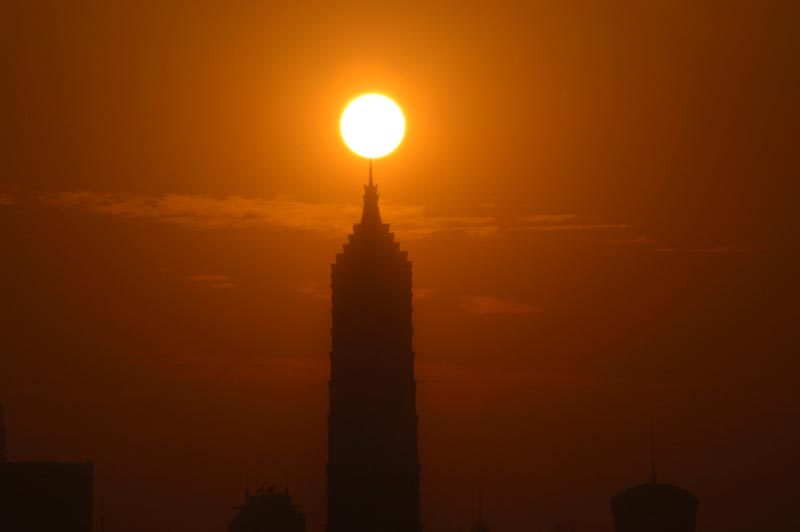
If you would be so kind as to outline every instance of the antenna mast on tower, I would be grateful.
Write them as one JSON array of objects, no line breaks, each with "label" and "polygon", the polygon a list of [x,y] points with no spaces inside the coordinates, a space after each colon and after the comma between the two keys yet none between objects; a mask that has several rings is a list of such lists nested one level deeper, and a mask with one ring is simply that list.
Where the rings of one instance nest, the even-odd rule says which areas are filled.
[{"label": "antenna mast on tower", "polygon": [[478,493],[478,521],[479,525],[484,525],[483,506],[482,488],[479,488]]},{"label": "antenna mast on tower", "polygon": [[4,406],[0,403],[0,463],[6,462],[7,458],[7,438],[5,418],[5,410]]},{"label": "antenna mast on tower", "polygon": [[656,467],[656,461],[655,438],[655,423],[653,423],[651,431],[651,484],[657,484]]},{"label": "antenna mast on tower", "polygon": [[370,187],[374,186],[373,185],[373,160],[371,157],[369,160],[369,180],[368,182]]}]

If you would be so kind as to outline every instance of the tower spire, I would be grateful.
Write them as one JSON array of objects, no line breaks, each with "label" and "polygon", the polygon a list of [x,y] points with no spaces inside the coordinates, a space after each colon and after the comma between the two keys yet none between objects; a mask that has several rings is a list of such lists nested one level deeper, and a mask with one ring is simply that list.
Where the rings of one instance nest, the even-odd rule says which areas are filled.
[{"label": "tower spire", "polygon": [[0,463],[6,462],[7,456],[7,439],[5,419],[5,410],[4,406],[0,403]]},{"label": "tower spire", "polygon": [[483,514],[483,509],[482,488],[479,488],[478,493],[478,522],[480,526],[484,523]]},{"label": "tower spire", "polygon": [[657,483],[656,469],[655,446],[655,424],[653,423],[651,430],[651,481],[652,485]]},{"label": "tower spire", "polygon": [[369,172],[368,185],[365,185],[364,202],[361,223],[363,225],[373,225],[377,226],[382,224],[378,204],[378,198],[377,187],[374,183],[373,176],[373,159],[369,159]]}]

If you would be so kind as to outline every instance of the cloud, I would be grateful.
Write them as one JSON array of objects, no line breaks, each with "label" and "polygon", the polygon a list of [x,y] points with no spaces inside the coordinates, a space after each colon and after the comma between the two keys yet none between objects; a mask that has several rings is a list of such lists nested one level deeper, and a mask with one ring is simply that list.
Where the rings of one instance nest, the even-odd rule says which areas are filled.
[{"label": "cloud", "polygon": [[213,229],[231,227],[277,226],[326,232],[340,232],[350,224],[344,220],[353,220],[360,210],[354,205],[314,204],[279,197],[271,199],[249,198],[239,196],[217,197],[208,195],[170,194],[159,196],[150,196],[131,194],[114,194],[79,191],[40,196],[41,201],[49,205],[86,210],[90,212],[127,218],[152,219],[185,226],[196,229]]},{"label": "cloud", "polygon": [[503,299],[491,296],[463,296],[461,299],[461,308],[470,313],[478,315],[523,314],[533,314],[541,312],[540,308],[525,303]]},{"label": "cloud", "polygon": [[517,218],[518,220],[524,224],[531,225],[557,224],[572,220],[578,219],[580,215],[574,214],[536,214],[534,215],[528,215]]},{"label": "cloud", "polygon": [[698,253],[723,254],[732,254],[752,252],[758,250],[759,246],[745,245],[746,246],[738,245],[719,245],[703,248],[691,250]]},{"label": "cloud", "polygon": [[[461,232],[471,237],[482,238],[492,236],[501,230],[494,216],[438,216],[430,215],[424,207],[418,206],[387,203],[381,205],[381,214],[383,219],[391,223],[391,229],[404,239],[418,239],[442,232]],[[361,207],[354,207],[359,217],[360,215]],[[348,225],[348,232],[352,223],[352,221]]]},{"label": "cloud", "polygon": [[759,246],[749,245],[718,245],[700,248],[692,248],[688,249],[684,248],[666,247],[654,248],[649,250],[650,253],[684,253],[705,254],[728,255],[747,253],[758,251],[764,248]]},{"label": "cloud", "polygon": [[604,230],[625,229],[631,227],[625,224],[560,224],[558,225],[552,225],[530,226],[526,229],[533,231],[573,231],[596,230]]},{"label": "cloud", "polygon": [[606,243],[616,244],[623,245],[649,245],[657,243],[655,240],[649,237],[643,236],[638,237],[622,238],[605,240]]},{"label": "cloud", "polygon": [[309,299],[318,300],[329,300],[331,295],[330,289],[328,286],[324,286],[317,283],[312,283],[311,282],[302,284],[298,290],[298,292]]},{"label": "cloud", "polygon": [[[354,222],[360,218],[361,205],[338,203],[312,203],[281,196],[270,199],[237,196],[217,197],[208,195],[172,194],[157,196],[100,193],[78,191],[38,196],[47,205],[83,210],[94,213],[128,218],[157,220],[200,230],[270,226],[315,232],[323,235],[340,237],[350,231]],[[475,237],[485,237],[494,234],[499,228],[492,216],[432,216],[421,206],[390,204],[380,206],[384,218],[392,222],[392,229],[403,239],[423,238],[437,232],[456,231]]]},{"label": "cloud", "polygon": [[[76,209],[98,214],[126,218],[152,220],[179,225],[197,230],[209,230],[226,228],[273,227],[313,232],[328,237],[338,238],[348,233],[361,214],[361,205],[353,203],[314,203],[284,196],[267,199],[254,197],[232,196],[221,197],[199,194],[169,194],[157,196],[119,193],[98,193],[87,190],[38,195],[43,204],[69,209]],[[490,238],[511,230],[523,230],[540,232],[564,231],[615,230],[629,228],[626,224],[593,223],[574,213],[532,214],[519,217],[510,224],[502,225],[494,215],[466,216],[443,216],[431,214],[424,206],[382,203],[381,213],[401,240],[422,239],[438,233],[461,233],[473,238]]]},{"label": "cloud", "polygon": [[196,274],[187,276],[189,281],[196,283],[201,284],[215,288],[233,288],[237,286],[232,280],[229,275],[211,274]]},{"label": "cloud", "polygon": [[414,300],[425,300],[430,299],[435,290],[428,288],[414,288],[412,291]]},{"label": "cloud", "polygon": [[570,213],[564,214],[537,214],[518,217],[517,220],[525,230],[546,232],[555,231],[575,231],[598,230],[612,230],[629,228],[630,226],[625,224],[589,223],[580,221],[581,215]]}]

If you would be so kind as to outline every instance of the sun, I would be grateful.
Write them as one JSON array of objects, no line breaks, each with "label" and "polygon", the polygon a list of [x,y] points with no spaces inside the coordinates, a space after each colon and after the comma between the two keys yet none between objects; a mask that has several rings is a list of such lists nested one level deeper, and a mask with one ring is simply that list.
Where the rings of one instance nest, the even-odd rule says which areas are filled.
[{"label": "sun", "polygon": [[361,156],[370,159],[382,157],[394,151],[403,139],[405,132],[405,120],[402,110],[394,101],[383,95],[375,93],[360,95],[348,104],[342,114],[340,122],[340,129],[344,142],[352,151]]}]

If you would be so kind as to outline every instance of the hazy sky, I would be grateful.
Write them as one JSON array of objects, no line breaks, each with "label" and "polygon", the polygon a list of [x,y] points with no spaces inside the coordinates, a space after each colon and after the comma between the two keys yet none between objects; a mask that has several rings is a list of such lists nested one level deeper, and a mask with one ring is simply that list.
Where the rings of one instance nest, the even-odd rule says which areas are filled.
[{"label": "hazy sky", "polygon": [[3,69],[0,194],[0,400],[7,408],[11,460],[93,460],[108,531],[222,531],[242,499],[245,484],[288,484],[308,515],[309,532],[322,530],[330,311],[329,268],[358,215],[368,165],[343,146],[337,122],[345,103],[362,92],[384,91],[405,109],[408,135],[399,150],[375,164],[384,221],[390,222],[414,266],[414,327],[418,366],[423,522],[429,532],[452,532],[475,522],[478,486],[484,487],[486,518],[497,532],[542,530],[569,520],[610,531],[609,497],[649,475],[651,423],[656,422],[659,479],[689,489],[700,497],[700,531],[796,531],[800,399],[797,324],[798,71],[798,8],[795,2],[526,2],[519,5],[302,3],[22,2],[0,8],[0,65]]}]

